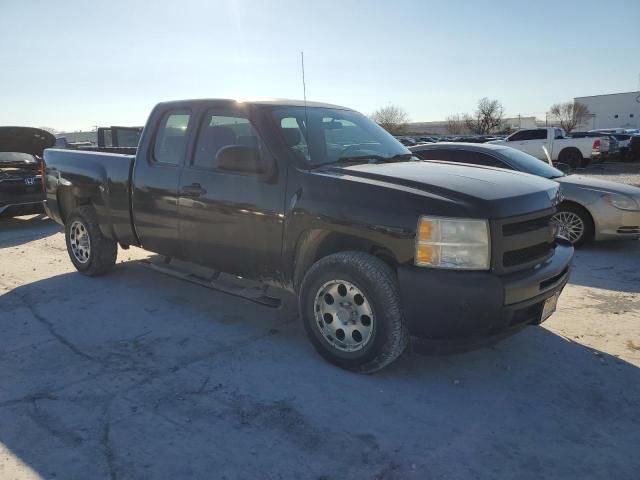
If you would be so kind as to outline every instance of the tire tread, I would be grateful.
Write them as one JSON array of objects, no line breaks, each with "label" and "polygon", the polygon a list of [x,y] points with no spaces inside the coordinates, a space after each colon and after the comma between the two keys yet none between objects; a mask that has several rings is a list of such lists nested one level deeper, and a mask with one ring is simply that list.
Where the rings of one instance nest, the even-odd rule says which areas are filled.
[{"label": "tire tread", "polygon": [[[383,368],[392,362],[403,353],[409,342],[409,334],[403,318],[396,276],[391,267],[375,256],[360,251],[346,251],[329,255],[316,262],[305,275],[300,291],[299,299],[300,303],[299,308],[308,330],[310,325],[308,319],[304,319],[306,310],[303,302],[310,296],[308,290],[314,278],[322,272],[326,270],[348,272],[353,268],[361,275],[367,278],[375,290],[374,296],[384,299],[384,315],[388,324],[385,330],[387,335],[381,349],[368,361],[355,365],[349,365],[345,362],[333,358],[330,352],[316,341],[312,342],[321,355],[339,366],[362,373],[371,373]],[[380,318],[380,308],[376,314]],[[307,330],[313,341],[312,333]]]}]

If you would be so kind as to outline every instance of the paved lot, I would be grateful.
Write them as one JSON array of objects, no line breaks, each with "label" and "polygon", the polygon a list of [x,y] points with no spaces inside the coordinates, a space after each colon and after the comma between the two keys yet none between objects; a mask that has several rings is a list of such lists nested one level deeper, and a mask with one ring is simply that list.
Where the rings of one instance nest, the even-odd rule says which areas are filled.
[{"label": "paved lot", "polygon": [[249,479],[294,478],[326,479],[589,478],[637,479],[640,471],[640,242],[600,244],[579,251],[573,276],[556,313],[543,327],[532,327],[502,342],[469,353],[442,355],[409,353],[389,368],[373,376],[354,375],[332,367],[316,356],[294,316],[160,274],[135,261],[148,255],[140,250],[120,251],[120,263],[111,275],[90,280],[73,271],[57,226],[39,216],[0,221],[0,479],[161,479],[208,478]]},{"label": "paved lot", "polygon": [[591,165],[585,169],[579,169],[578,174],[586,174],[600,179],[614,181],[634,185],[640,187],[640,163],[620,162],[606,162],[604,163]]}]

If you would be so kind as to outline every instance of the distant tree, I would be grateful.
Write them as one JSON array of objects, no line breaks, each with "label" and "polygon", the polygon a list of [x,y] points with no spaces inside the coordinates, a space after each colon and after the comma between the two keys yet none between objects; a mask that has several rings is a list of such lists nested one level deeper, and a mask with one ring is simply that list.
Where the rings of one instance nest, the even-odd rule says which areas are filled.
[{"label": "distant tree", "polygon": [[482,97],[478,102],[477,108],[473,115],[464,115],[465,124],[470,131],[476,134],[488,134],[501,126],[504,115],[504,109],[501,103],[497,100],[492,100],[486,97]]},{"label": "distant tree", "polygon": [[58,130],[55,129],[50,127],[39,127],[40,129],[48,132],[55,135],[56,134],[58,133]]},{"label": "distant tree", "polygon": [[409,120],[407,112],[399,106],[393,105],[388,105],[390,106],[383,107],[377,110],[371,115],[371,119],[383,128],[393,135],[401,135]]},{"label": "distant tree", "polygon": [[464,133],[466,129],[465,121],[464,117],[458,113],[448,116],[446,119],[446,127],[447,133],[456,135]]},{"label": "distant tree", "polygon": [[578,102],[568,102],[564,103],[558,103],[551,106],[550,113],[559,120],[561,126],[568,134],[579,125],[583,123],[590,116],[590,112],[587,106]]}]

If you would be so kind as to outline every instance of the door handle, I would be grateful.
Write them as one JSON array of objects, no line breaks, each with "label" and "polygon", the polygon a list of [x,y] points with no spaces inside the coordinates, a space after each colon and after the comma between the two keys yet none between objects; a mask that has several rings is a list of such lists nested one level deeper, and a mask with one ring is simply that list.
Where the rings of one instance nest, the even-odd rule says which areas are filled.
[{"label": "door handle", "polygon": [[194,183],[191,185],[183,187],[180,192],[180,195],[186,197],[198,197],[206,194],[208,192],[198,183]]}]

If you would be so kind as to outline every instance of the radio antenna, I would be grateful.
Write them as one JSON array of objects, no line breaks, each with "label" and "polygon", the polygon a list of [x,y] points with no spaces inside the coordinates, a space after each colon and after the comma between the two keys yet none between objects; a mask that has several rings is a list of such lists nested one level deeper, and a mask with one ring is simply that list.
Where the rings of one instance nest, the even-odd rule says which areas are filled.
[{"label": "radio antenna", "polygon": [[304,133],[307,138],[307,146],[309,149],[309,143],[310,139],[308,135],[306,135],[310,128],[308,119],[307,110],[306,87],[305,74],[304,57],[304,53],[305,52],[301,51],[301,67],[302,73],[303,95],[304,104],[305,122],[305,126]]},{"label": "radio antenna", "polygon": [[304,53],[305,52],[301,51],[301,64],[302,76],[303,92],[303,96],[305,107],[306,109],[306,87],[305,74],[304,57]]}]

